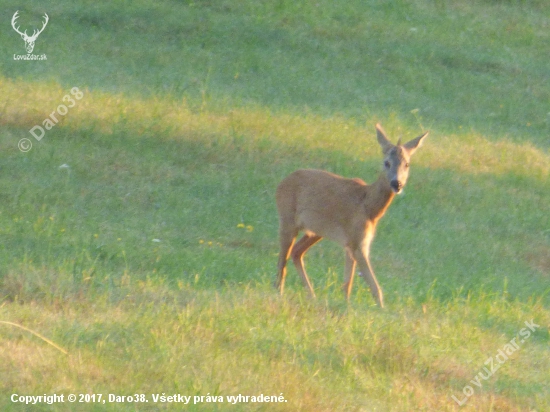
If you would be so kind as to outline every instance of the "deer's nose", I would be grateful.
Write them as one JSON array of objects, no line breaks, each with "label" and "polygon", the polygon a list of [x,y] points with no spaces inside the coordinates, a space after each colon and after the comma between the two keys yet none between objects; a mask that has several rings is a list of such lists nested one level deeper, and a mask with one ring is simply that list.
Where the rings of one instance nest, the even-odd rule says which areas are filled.
[{"label": "deer's nose", "polygon": [[390,184],[391,188],[395,191],[393,192],[399,193],[403,187],[403,186],[402,182],[396,179],[395,179],[390,182]]}]

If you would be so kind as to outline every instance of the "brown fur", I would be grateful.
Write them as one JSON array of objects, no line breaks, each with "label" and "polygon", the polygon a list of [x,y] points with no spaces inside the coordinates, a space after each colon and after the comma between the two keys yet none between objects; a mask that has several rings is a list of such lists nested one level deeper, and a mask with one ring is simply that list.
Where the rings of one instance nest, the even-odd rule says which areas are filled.
[{"label": "brown fur", "polygon": [[[403,145],[395,146],[388,141],[381,127],[377,125],[377,137],[384,153],[384,169],[377,181],[369,185],[359,178],[349,179],[321,170],[297,170],[284,179],[277,188],[276,199],[280,223],[280,250],[278,268],[277,286],[282,294],[286,275],[286,261],[291,257],[305,285],[313,297],[315,295],[303,264],[303,256],[310,247],[325,237],[339,243],[346,250],[345,282],[343,287],[348,300],[351,291],[356,263],[379,306],[383,308],[383,295],[370,264],[369,255],[370,244],[374,236],[376,225],[391,203],[396,193],[400,192],[407,181],[410,157],[425,137],[427,133]],[[300,231],[306,232],[296,244],[295,239]]]}]

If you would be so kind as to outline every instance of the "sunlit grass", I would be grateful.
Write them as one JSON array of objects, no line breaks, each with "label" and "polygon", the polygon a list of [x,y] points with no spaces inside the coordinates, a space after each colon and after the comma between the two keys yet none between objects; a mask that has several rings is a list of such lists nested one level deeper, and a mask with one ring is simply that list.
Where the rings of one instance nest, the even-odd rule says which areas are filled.
[{"label": "sunlit grass", "polygon": [[[541,2],[437,1],[416,0],[411,2],[151,2],[75,4],[61,1],[49,10],[52,22],[36,45],[49,55],[48,65],[16,65],[9,60],[0,65],[0,321],[0,353],[0,409],[20,411],[25,407],[10,402],[10,394],[79,393],[218,395],[284,395],[285,404],[191,405],[188,410],[379,411],[542,411],[550,408],[549,378],[550,270],[547,81],[548,13]],[[296,168],[313,167],[372,182],[379,171],[381,157],[373,128],[379,121],[393,140],[414,138],[429,128],[430,136],[414,157],[409,182],[379,225],[370,258],[386,298],[387,309],[377,309],[363,281],[357,279],[349,305],[341,292],[344,257],[340,248],[326,241],[313,248],[305,259],[318,299],[309,299],[292,267],[283,298],[273,288],[278,248],[274,190],[281,179]],[[485,364],[531,320],[540,325],[499,370],[479,387],[472,383]],[[181,410],[182,405],[150,403],[146,404],[66,404],[34,406],[32,410]],[[54,112],[75,85],[85,94],[39,142],[28,131]],[[21,39],[8,30],[0,34],[5,48],[21,48]],[[21,14],[43,13],[44,4],[30,1]],[[466,384],[476,391],[460,409],[451,396],[463,399]],[[24,154],[17,147],[21,138],[31,139],[32,149]]]},{"label": "sunlit grass", "polygon": [[[71,130],[88,129],[116,137],[116,131],[122,127],[125,133],[154,138],[195,140],[204,145],[227,144],[240,150],[259,151],[263,142],[266,147],[278,141],[293,150],[305,151],[334,149],[346,156],[354,156],[357,161],[377,157],[379,148],[373,142],[373,125],[377,122],[386,120],[374,117],[365,124],[359,124],[344,118],[323,118],[315,115],[299,116],[283,112],[274,112],[260,107],[232,108],[228,111],[193,110],[185,101],[177,102],[170,99],[155,98],[145,100],[84,90],[85,96],[60,123]],[[431,169],[442,169],[471,174],[487,173],[494,175],[514,174],[542,182],[549,177],[550,158],[546,152],[526,142],[518,143],[506,140],[490,141],[477,133],[468,133],[441,135],[436,131],[432,132],[429,145],[423,148],[421,158],[422,166]],[[68,92],[59,85],[11,81],[4,78],[1,84],[6,106],[3,118],[4,124],[24,125],[30,128],[41,122],[51,114],[43,108],[50,107],[54,110]],[[384,125],[394,139],[412,137],[415,131],[405,130],[399,121],[389,119]],[[248,146],[239,147],[239,139]],[[423,132],[419,127],[416,134]],[[338,146],[334,145],[337,136]]]},{"label": "sunlit grass", "polygon": [[[2,387],[31,392],[55,390],[35,378],[44,375],[62,391],[129,392],[155,393],[169,390],[189,394],[283,394],[288,401],[269,410],[338,410],[386,408],[385,395],[390,386],[395,410],[412,410],[423,404],[429,410],[454,410],[451,394],[462,400],[462,389],[478,373],[487,358],[517,333],[526,319],[547,325],[550,319],[539,287],[519,278],[504,284],[514,273],[492,276],[474,274],[495,264],[489,255],[498,255],[497,273],[520,257],[532,263],[531,274],[545,280],[544,247],[509,250],[510,241],[517,236],[544,243],[544,231],[524,233],[525,223],[536,229],[538,222],[519,218],[522,209],[549,196],[541,190],[548,176],[548,154],[528,144],[486,140],[475,134],[439,136],[436,131],[415,159],[409,197],[399,199],[383,225],[373,248],[373,260],[388,299],[388,312],[374,309],[367,290],[359,281],[350,306],[346,306],[339,290],[343,259],[336,247],[322,245],[308,257],[320,299],[309,301],[292,275],[287,297],[281,300],[271,288],[276,251],[276,219],[271,193],[283,171],[304,165],[296,156],[315,152],[311,164],[374,180],[380,158],[370,128],[337,118],[331,119],[272,112],[259,108],[236,108],[228,112],[192,111],[186,103],[160,99],[138,100],[85,90],[85,99],[26,155],[56,189],[34,206],[15,202],[4,209],[3,235],[20,244],[15,255],[3,261],[10,268],[2,277],[2,293],[7,299],[0,310],[3,317],[37,330],[70,351],[65,357],[29,334],[3,326],[6,373],[11,370]],[[548,337],[547,329],[539,331],[514,357],[512,366],[505,367],[469,400],[464,410],[482,410],[492,405],[514,410],[517,396],[547,402],[537,394],[545,377],[538,371]],[[25,89],[25,82],[3,80],[4,97],[36,102],[37,90],[44,103],[28,103],[25,118],[17,118],[19,111],[6,111],[4,123],[14,134],[2,144],[10,152],[29,127],[44,116],[38,108],[53,106],[65,90],[49,83]],[[268,183],[250,191],[251,166],[276,153],[278,171],[272,176],[256,176],[257,181]],[[480,261],[469,275],[463,271],[463,255],[472,254],[472,240]],[[483,231],[466,228],[492,218],[501,232]],[[135,160],[123,148],[143,144],[150,153]],[[106,196],[114,196],[123,213],[104,210]],[[405,128],[395,119],[386,125],[390,135],[401,135]],[[172,157],[158,158],[155,147],[170,147]],[[202,195],[192,193],[211,180],[219,181]],[[25,166],[23,154],[9,160],[20,168]],[[136,214],[153,217],[149,229]],[[180,182],[196,189],[173,192]],[[469,196],[466,208],[457,215],[463,196]],[[523,192],[516,180],[529,183],[529,192]],[[494,239],[483,247],[486,238],[503,237],[502,245]],[[38,185],[42,178],[30,175],[30,182]],[[422,228],[412,225],[410,219],[422,221]],[[421,232],[420,246],[411,248]],[[505,382],[504,395],[495,396]],[[194,158],[184,157],[192,147]],[[87,198],[96,206],[86,209]],[[529,196],[522,202],[515,193]],[[13,346],[15,337],[25,344]],[[137,196],[131,204],[123,198]],[[320,276],[329,267],[329,278]],[[63,160],[70,167],[58,169]],[[185,212],[186,204],[197,206]]]},{"label": "sunlit grass", "polygon": [[[505,298],[483,297],[443,304],[430,300],[423,309],[405,301],[396,312],[365,311],[354,305],[347,307],[321,301],[315,302],[292,294],[284,300],[261,288],[226,291],[198,291],[189,286],[169,287],[157,281],[128,281],[118,286],[121,299],[113,302],[104,292],[88,297],[68,297],[38,312],[24,305],[11,314],[41,330],[57,341],[62,341],[69,351],[68,356],[17,330],[4,330],[3,386],[35,392],[44,390],[36,376],[49,376],[57,391],[79,392],[94,388],[94,392],[110,393],[114,391],[154,393],[167,390],[188,394],[283,393],[288,402],[285,406],[270,405],[275,411],[302,408],[309,410],[346,410],[377,405],[385,409],[383,399],[389,384],[400,411],[423,405],[432,409],[454,410],[448,396],[458,394],[489,358],[523,327],[523,321],[535,318],[544,325],[550,320],[538,303],[530,307],[508,302]],[[548,331],[541,330],[530,338],[504,367],[473,397],[464,410],[481,410],[496,402],[503,408],[514,408],[514,401],[493,392],[506,377],[511,379],[508,390],[522,390],[525,396],[540,398],[543,383],[537,371],[545,355]],[[479,326],[479,314],[496,323]],[[327,393],[326,385],[340,394],[337,398]],[[21,342],[14,347],[14,338]]]}]

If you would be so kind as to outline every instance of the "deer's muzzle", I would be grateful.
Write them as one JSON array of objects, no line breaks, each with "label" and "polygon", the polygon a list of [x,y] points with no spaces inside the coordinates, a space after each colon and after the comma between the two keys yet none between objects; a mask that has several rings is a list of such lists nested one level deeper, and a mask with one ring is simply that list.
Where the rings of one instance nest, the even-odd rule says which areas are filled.
[{"label": "deer's muzzle", "polygon": [[403,186],[402,182],[396,179],[395,179],[390,182],[390,186],[395,193],[400,193],[403,187]]}]

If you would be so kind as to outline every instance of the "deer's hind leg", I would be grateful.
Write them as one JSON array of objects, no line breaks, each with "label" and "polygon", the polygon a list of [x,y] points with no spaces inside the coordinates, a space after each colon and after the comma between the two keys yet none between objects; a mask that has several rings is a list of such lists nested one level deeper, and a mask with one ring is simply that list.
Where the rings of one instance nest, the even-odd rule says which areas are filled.
[{"label": "deer's hind leg", "polygon": [[305,234],[294,246],[292,249],[291,255],[295,266],[302,279],[304,286],[307,287],[312,297],[316,297],[313,288],[305,270],[303,261],[303,257],[307,250],[322,239],[322,237],[317,235],[311,234]]},{"label": "deer's hind leg", "polygon": [[280,236],[280,250],[278,262],[278,268],[277,279],[275,285],[275,287],[279,289],[281,296],[284,291],[284,285],[286,277],[287,271],[286,265],[289,257],[297,235],[297,231],[295,229],[289,230],[285,230],[283,225],[281,223]]}]

